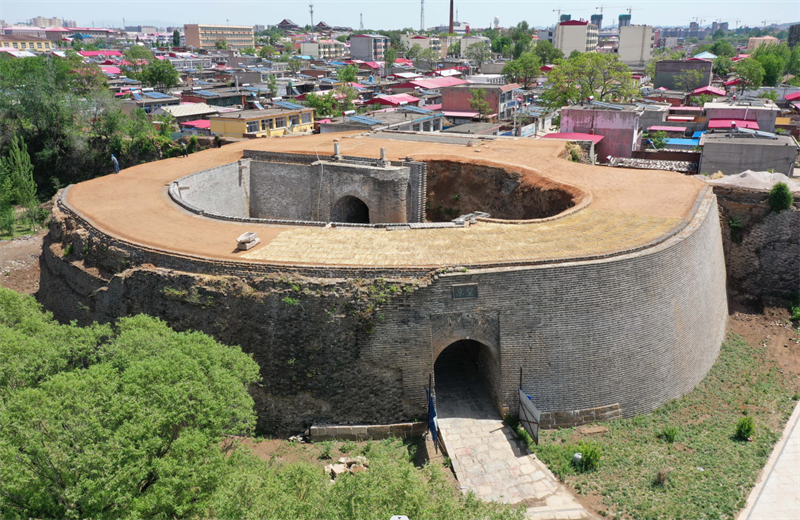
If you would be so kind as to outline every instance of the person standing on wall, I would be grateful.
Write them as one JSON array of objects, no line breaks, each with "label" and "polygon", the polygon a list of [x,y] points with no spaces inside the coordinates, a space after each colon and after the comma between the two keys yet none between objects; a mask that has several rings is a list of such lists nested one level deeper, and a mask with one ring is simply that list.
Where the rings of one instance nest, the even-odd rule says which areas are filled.
[{"label": "person standing on wall", "polygon": [[180,142],[180,144],[182,148],[183,157],[188,157],[188,153],[186,144],[184,142]]},{"label": "person standing on wall", "polygon": [[113,155],[115,154],[111,154],[111,158],[114,168],[116,174],[118,174],[120,170],[119,164],[117,158]]}]

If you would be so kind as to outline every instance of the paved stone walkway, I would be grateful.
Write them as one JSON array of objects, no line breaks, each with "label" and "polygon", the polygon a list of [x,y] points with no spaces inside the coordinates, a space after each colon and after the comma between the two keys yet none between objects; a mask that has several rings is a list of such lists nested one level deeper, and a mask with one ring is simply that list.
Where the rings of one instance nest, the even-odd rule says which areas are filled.
[{"label": "paved stone walkway", "polygon": [[533,519],[574,519],[593,518],[575,499],[571,492],[558,482],[542,462],[518,443],[510,429],[504,425],[483,386],[474,362],[470,358],[468,350],[460,345],[453,345],[441,354],[436,363],[436,397],[439,429],[457,477],[464,491],[472,491],[481,499],[499,501],[513,504],[524,503],[527,507],[527,517]]},{"label": "paved stone walkway", "polygon": [[785,428],[783,436],[774,449],[756,485],[749,496],[746,506],[738,516],[739,520],[800,520],[800,423],[800,403],[798,403]]}]

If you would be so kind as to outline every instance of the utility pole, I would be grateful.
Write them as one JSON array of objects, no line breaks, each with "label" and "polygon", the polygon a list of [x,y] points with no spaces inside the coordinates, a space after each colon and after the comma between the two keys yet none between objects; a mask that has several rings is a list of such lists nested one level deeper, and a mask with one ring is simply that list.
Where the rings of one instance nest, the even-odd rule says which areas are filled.
[{"label": "utility pole", "polygon": [[420,32],[424,32],[425,30],[424,17],[424,0],[421,0],[420,24]]},{"label": "utility pole", "polygon": [[362,31],[364,30],[363,19],[363,13],[360,13],[360,25],[359,30]]}]

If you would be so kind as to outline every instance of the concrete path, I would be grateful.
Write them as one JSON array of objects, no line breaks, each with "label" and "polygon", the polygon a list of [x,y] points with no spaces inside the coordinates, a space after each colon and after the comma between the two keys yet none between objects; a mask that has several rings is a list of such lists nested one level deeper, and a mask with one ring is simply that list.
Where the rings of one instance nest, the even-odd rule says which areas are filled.
[{"label": "concrete path", "polygon": [[439,429],[457,477],[464,491],[472,491],[482,499],[514,504],[525,503],[529,519],[576,519],[593,518],[575,499],[572,493],[555,478],[545,465],[518,443],[510,429],[504,425],[482,385],[477,370],[465,348],[453,346],[442,353],[437,361],[436,397]]},{"label": "concrete path", "polygon": [[797,404],[792,415],[787,423],[781,440],[776,444],[770,457],[748,499],[745,507],[738,516],[738,520],[800,520],[800,424],[800,403]]}]

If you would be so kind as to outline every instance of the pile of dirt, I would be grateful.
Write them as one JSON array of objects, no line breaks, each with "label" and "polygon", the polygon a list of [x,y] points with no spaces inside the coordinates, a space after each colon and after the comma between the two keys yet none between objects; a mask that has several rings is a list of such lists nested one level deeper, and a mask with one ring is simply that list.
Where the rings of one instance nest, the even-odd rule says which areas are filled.
[{"label": "pile of dirt", "polygon": [[721,178],[707,181],[713,185],[731,186],[745,188],[763,190],[769,190],[777,183],[786,183],[790,190],[794,192],[800,192],[800,183],[781,173],[759,172],[748,170],[740,174],[728,176]]},{"label": "pile of dirt", "polygon": [[38,291],[39,283],[39,258],[42,248],[42,239],[47,230],[43,229],[34,235],[29,235],[9,240],[0,240],[0,286],[25,294],[32,294]]}]

